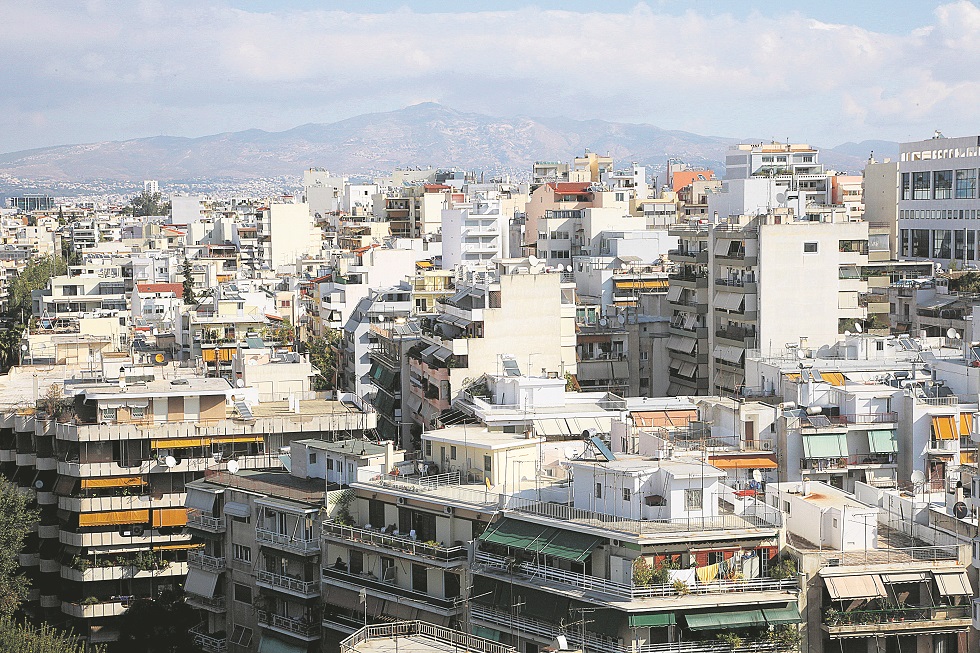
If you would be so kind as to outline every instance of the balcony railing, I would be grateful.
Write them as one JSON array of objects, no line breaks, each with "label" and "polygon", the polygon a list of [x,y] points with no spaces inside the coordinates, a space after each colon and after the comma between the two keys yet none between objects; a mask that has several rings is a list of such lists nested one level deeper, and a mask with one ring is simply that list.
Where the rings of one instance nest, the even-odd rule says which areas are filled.
[{"label": "balcony railing", "polygon": [[320,549],[319,540],[311,539],[298,539],[290,535],[278,533],[264,529],[256,528],[256,540],[262,544],[271,545],[275,547],[306,554],[319,553]]},{"label": "balcony railing", "polygon": [[207,632],[207,622],[203,622],[189,630],[193,637],[195,643],[208,653],[224,653],[228,649],[227,641],[227,637],[219,638]]},{"label": "balcony railing", "polygon": [[884,465],[897,464],[894,455],[886,454],[866,454],[856,456],[829,458],[801,458],[800,463],[801,469],[814,471],[833,470],[841,470],[853,467],[868,465]]},{"label": "balcony railing", "polygon": [[[580,574],[542,565],[531,563],[508,564],[508,559],[479,551],[475,554],[475,562],[487,568],[517,573],[531,579],[538,579],[566,584],[586,590],[631,599],[635,599],[677,596],[681,594],[673,584],[641,586],[626,584],[584,574]],[[771,578],[754,578],[738,580],[720,580],[705,584],[698,583],[688,587],[686,593],[695,594],[710,594],[755,591],[795,591],[800,587],[796,578],[777,579]]]},{"label": "balcony railing", "polygon": [[958,606],[910,607],[879,610],[853,610],[840,612],[824,610],[824,624],[832,627],[861,625],[876,626],[889,623],[906,622],[945,621],[957,619],[971,619],[971,605],[962,605]]},{"label": "balcony railing", "polygon": [[193,606],[211,611],[222,612],[226,609],[226,596],[217,596],[209,598],[191,593],[186,594],[186,601]]},{"label": "balcony railing", "polygon": [[515,653],[516,649],[500,643],[421,621],[411,621],[388,624],[374,625],[363,628],[341,642],[340,647],[341,653],[354,653],[357,649],[358,645],[373,639],[393,639],[410,637],[429,641],[435,644],[434,648],[449,651],[465,651],[471,653]]},{"label": "balcony railing", "polygon": [[895,423],[898,421],[898,412],[891,412],[873,413],[847,414],[835,416],[827,416],[831,423],[842,425],[855,424],[872,424]]},{"label": "balcony railing", "polygon": [[345,540],[367,544],[445,562],[467,559],[467,548],[463,546],[446,547],[439,545],[419,542],[408,537],[388,534],[377,531],[355,527],[347,526],[329,520],[322,523],[321,536],[326,537],[338,537]]},{"label": "balcony railing", "polygon": [[319,620],[314,620],[307,618],[294,618],[265,611],[264,609],[257,612],[259,624],[309,639],[318,638],[320,634],[321,626]]},{"label": "balcony railing", "polygon": [[225,520],[221,518],[196,510],[189,510],[187,516],[187,526],[196,527],[214,533],[220,533],[225,531]]},{"label": "balcony railing", "polygon": [[188,564],[208,571],[217,572],[223,571],[226,567],[226,558],[208,555],[201,551],[191,551],[188,556]]},{"label": "balcony railing", "polygon": [[818,556],[820,566],[844,566],[878,564],[904,564],[926,562],[941,562],[954,563],[959,560],[959,554],[958,545],[944,546],[868,549],[857,551],[825,551],[806,554]]},{"label": "balcony railing", "polygon": [[308,581],[277,574],[263,570],[256,571],[256,578],[258,583],[278,589],[305,596],[314,596],[319,594],[320,579]]}]

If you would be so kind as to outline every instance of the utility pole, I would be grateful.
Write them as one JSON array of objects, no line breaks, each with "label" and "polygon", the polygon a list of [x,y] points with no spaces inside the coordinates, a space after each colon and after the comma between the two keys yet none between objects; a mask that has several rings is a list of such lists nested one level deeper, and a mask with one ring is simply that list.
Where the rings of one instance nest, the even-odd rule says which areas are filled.
[{"label": "utility pole", "polygon": [[596,608],[578,608],[573,610],[574,612],[578,612],[580,616],[579,622],[581,627],[581,649],[582,653],[586,653],[586,625],[594,622],[591,620],[587,620],[585,615],[593,613],[598,609]]}]

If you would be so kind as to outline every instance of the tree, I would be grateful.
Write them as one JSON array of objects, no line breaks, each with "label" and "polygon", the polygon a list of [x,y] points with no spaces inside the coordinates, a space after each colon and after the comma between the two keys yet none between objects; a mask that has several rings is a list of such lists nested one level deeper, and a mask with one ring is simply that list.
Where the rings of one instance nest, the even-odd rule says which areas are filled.
[{"label": "tree", "polygon": [[131,199],[129,209],[133,216],[139,217],[169,215],[171,208],[170,202],[161,202],[161,193],[151,193],[144,191]]},{"label": "tree", "polygon": [[0,651],[17,651],[21,653],[83,653],[87,650],[91,653],[102,653],[104,649],[98,646],[88,648],[71,633],[63,633],[46,624],[36,627],[29,624],[19,624],[9,617],[0,618]]},{"label": "tree", "polygon": [[182,290],[183,302],[188,305],[196,303],[192,273],[192,267],[186,255],[183,262],[183,268],[182,272],[183,276],[183,286]]},{"label": "tree", "polygon": [[125,650],[153,653],[191,653],[201,651],[189,630],[201,620],[191,605],[185,604],[182,590],[165,589],[155,598],[141,598],[132,602],[129,608],[119,619],[120,642]]},{"label": "tree", "polygon": [[29,581],[24,575],[19,573],[19,555],[24,546],[25,538],[38,518],[38,510],[29,508],[33,498],[30,492],[23,490],[4,478],[0,478],[0,618],[11,617],[26,598],[29,588]]},{"label": "tree", "polygon": [[313,390],[318,391],[336,390],[337,366],[336,348],[341,343],[341,330],[333,329],[328,329],[325,336],[312,339],[306,343],[311,363],[319,370],[319,374],[313,379]]},{"label": "tree", "polygon": [[10,317],[21,320],[21,323],[26,323],[25,317],[30,314],[32,307],[32,291],[47,288],[52,276],[63,275],[67,273],[67,263],[60,257],[44,256],[29,263],[10,284],[8,308],[7,312]]}]

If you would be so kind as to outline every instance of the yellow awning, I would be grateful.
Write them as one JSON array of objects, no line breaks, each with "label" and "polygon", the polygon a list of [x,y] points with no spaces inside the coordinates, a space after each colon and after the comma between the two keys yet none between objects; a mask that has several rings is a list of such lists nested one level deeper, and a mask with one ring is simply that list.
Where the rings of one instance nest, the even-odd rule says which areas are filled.
[{"label": "yellow awning", "polygon": [[723,469],[777,469],[778,465],[771,457],[759,456],[754,457],[748,456],[712,456],[709,460],[710,465]]},{"label": "yellow awning", "polygon": [[243,443],[258,443],[263,442],[263,436],[223,436],[221,437],[215,437],[210,440],[214,444]]},{"label": "yellow awning", "polygon": [[972,413],[960,413],[960,429],[959,434],[962,436],[968,436],[972,434]]},{"label": "yellow awning", "polygon": [[168,550],[191,550],[203,548],[206,544],[202,543],[191,543],[187,543],[154,545],[152,548],[157,551]]},{"label": "yellow awning", "polygon": [[846,384],[846,380],[843,374],[839,372],[821,372],[822,379],[834,386],[842,386]]},{"label": "yellow awning", "polygon": [[155,509],[153,512],[153,527],[163,527],[182,526],[186,525],[187,519],[187,512],[185,508],[173,508],[169,509]]},{"label": "yellow awning", "polygon": [[418,268],[432,268],[434,264],[428,261],[419,261],[415,263]]},{"label": "yellow awning", "polygon": [[214,349],[208,348],[210,349],[202,349],[202,357],[205,362],[214,362],[216,359],[216,353]]},{"label": "yellow awning", "polygon": [[977,452],[960,452],[960,465],[973,465],[977,463]]},{"label": "yellow awning", "polygon": [[785,375],[788,380],[792,382],[797,383],[801,380],[801,373],[787,373]]},{"label": "yellow awning", "polygon": [[137,524],[144,524],[148,521],[149,515],[149,510],[127,510],[125,511],[118,511],[94,513],[83,513],[79,515],[79,527],[114,525]]},{"label": "yellow awning", "polygon": [[932,420],[932,430],[934,439],[941,440],[952,440],[957,439],[956,425],[954,416],[934,416]]},{"label": "yellow awning", "polygon": [[231,361],[236,351],[235,349],[227,348],[223,348],[219,350],[219,361]]},{"label": "yellow awning", "polygon": [[144,480],[139,476],[129,476],[125,477],[101,478],[93,478],[81,479],[81,488],[84,489],[113,487],[125,487],[140,486],[144,484]]},{"label": "yellow awning", "polygon": [[151,443],[154,449],[173,449],[195,447],[205,446],[209,443],[208,439],[202,438],[182,438],[178,439],[156,440]]}]

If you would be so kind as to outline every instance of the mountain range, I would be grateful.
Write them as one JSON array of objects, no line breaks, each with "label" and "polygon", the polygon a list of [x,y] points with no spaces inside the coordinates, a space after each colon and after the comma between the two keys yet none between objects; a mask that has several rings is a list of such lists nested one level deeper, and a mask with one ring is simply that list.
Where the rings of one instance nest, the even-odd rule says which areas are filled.
[{"label": "mountain range", "polygon": [[[192,138],[165,136],[52,147],[0,154],[0,182],[64,185],[80,182],[132,183],[147,178],[173,182],[262,179],[281,176],[298,177],[306,168],[321,167],[339,174],[370,175],[408,166],[454,167],[494,174],[527,175],[533,160],[568,160],[588,150],[611,155],[617,163],[637,162],[662,170],[668,157],[722,171],[726,149],[736,142],[762,142],[757,138],[725,138],[664,129],[652,125],[561,118],[499,117],[462,112],[434,103],[424,103],[389,112],[366,114],[328,124],[308,124],[275,133],[256,129]],[[822,161],[834,170],[860,172],[872,149],[878,159],[897,155],[897,144],[885,141],[864,141],[821,150]]]}]

